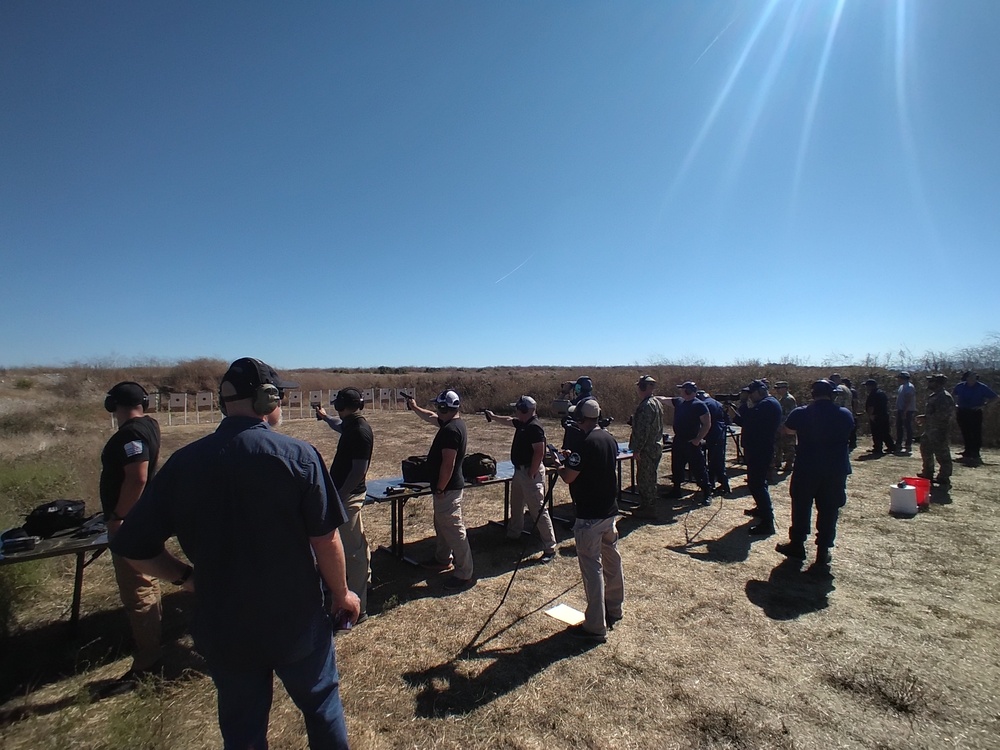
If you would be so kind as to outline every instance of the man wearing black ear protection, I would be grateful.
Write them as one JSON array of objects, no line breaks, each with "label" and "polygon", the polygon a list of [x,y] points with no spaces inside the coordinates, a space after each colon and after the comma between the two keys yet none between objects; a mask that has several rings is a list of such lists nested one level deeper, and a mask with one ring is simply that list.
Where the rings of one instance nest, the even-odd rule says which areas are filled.
[{"label": "man wearing black ear protection", "polygon": [[361,609],[358,622],[367,620],[367,591],[370,580],[370,548],[366,537],[361,513],[366,497],[366,477],[373,451],[373,431],[362,413],[364,402],[361,392],[355,388],[346,388],[339,391],[333,402],[338,417],[330,417],[321,406],[316,406],[316,415],[340,435],[335,456],[330,468],[331,477],[347,511],[348,522],[340,527],[339,531],[345,554],[348,587],[359,597]]},{"label": "man wearing black ear protection", "polygon": [[[104,403],[105,409],[114,415],[119,428],[105,446],[101,454],[100,498],[110,539],[114,537],[156,471],[161,437],[158,421],[144,413],[148,405],[148,394],[139,383],[129,381],[118,383],[108,391]],[[135,687],[140,677],[157,669],[161,658],[161,597],[158,579],[139,572],[124,558],[113,554],[112,559],[121,600],[128,616],[135,647],[131,668],[116,681],[116,688],[128,689]]]},{"label": "man wearing black ear protection", "polygon": [[[358,597],[347,587],[344,554],[338,530],[348,519],[320,453],[311,445],[271,429],[280,422],[282,390],[299,386],[283,380],[270,366],[258,360],[245,358],[234,361],[223,377],[218,394],[226,416],[215,432],[176,451],[154,478],[111,544],[113,552],[127,558],[147,574],[183,583],[194,590],[197,599],[192,634],[217,688],[219,724],[226,748],[267,748],[267,727],[275,673],[304,716],[310,748],[348,748],[332,634],[335,620],[355,623],[361,611]],[[163,543],[175,534],[193,569],[166,550]],[[324,602],[323,582],[331,597]]]}]

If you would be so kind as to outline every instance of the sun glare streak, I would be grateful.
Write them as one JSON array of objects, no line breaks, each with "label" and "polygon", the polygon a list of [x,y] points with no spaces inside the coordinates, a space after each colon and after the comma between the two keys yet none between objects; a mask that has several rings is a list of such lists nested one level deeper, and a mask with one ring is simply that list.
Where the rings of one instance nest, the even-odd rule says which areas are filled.
[{"label": "sun glare streak", "polygon": [[660,212],[660,217],[686,177],[706,138],[729,95],[759,37],[780,0],[769,0],[732,70],[715,100],[691,147],[685,157],[662,201]]},{"label": "sun glare streak", "polygon": [[909,183],[920,217],[925,223],[936,243],[940,244],[938,233],[934,225],[919,169],[916,146],[910,119],[907,91],[906,59],[907,53],[907,0],[896,0],[894,63],[894,77],[895,99],[905,166]]},{"label": "sun glare streak", "polygon": [[838,0],[826,37],[809,98],[806,107],[803,128],[798,147],[791,194],[793,203],[797,200],[805,156],[810,138],[820,95],[835,37],[839,27],[846,0]]},{"label": "sun glare streak", "polygon": [[738,138],[734,145],[729,168],[724,182],[725,186],[724,190],[728,190],[735,181],[740,167],[744,160],[752,138],[767,99],[788,53],[803,0],[795,0],[787,19],[778,46],[773,53],[765,73],[758,86],[748,114],[745,119]]}]

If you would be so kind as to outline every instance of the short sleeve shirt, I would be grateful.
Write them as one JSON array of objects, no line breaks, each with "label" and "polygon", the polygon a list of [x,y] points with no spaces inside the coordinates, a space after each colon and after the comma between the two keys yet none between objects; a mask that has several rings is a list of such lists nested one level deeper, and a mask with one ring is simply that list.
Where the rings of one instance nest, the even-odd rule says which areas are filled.
[{"label": "short sleeve shirt", "polygon": [[[342,488],[352,469],[354,460],[362,460],[370,463],[373,451],[373,432],[367,420],[362,415],[349,415],[342,423],[340,436],[335,456],[331,468],[331,477],[335,486]],[[367,486],[363,476],[358,486],[345,489],[349,494],[354,495],[366,492]]]},{"label": "short sleeve shirt", "polygon": [[101,459],[102,469],[100,480],[100,496],[103,513],[108,516],[115,511],[125,474],[125,467],[132,463],[148,462],[147,481],[151,480],[157,468],[161,436],[158,422],[150,416],[141,416],[126,420],[103,448]]},{"label": "short sleeve shirt", "polygon": [[464,478],[462,470],[462,463],[466,453],[467,443],[467,432],[464,420],[459,417],[455,417],[443,424],[439,422],[440,427],[432,443],[428,456],[428,465],[432,483],[437,483],[443,461],[442,450],[451,449],[457,452],[455,466],[450,479],[445,489],[450,491],[462,489],[464,485]]},{"label": "short sleeve shirt", "polygon": [[579,471],[579,475],[569,486],[570,492],[576,511],[577,519],[604,519],[618,514],[617,495],[617,464],[618,444],[614,437],[606,430],[594,428],[581,441],[577,450],[570,454],[566,462],[567,468]]},{"label": "short sleeve shirt", "polygon": [[545,442],[545,432],[537,417],[532,417],[529,421],[525,422],[515,419],[514,424],[515,434],[511,445],[510,459],[513,464],[518,467],[530,466],[534,456],[534,445]]},{"label": "short sleeve shirt", "polygon": [[673,426],[675,438],[680,441],[688,441],[696,438],[701,426],[701,416],[709,414],[708,408],[705,403],[697,399],[686,401],[682,399],[675,406],[675,412]]}]

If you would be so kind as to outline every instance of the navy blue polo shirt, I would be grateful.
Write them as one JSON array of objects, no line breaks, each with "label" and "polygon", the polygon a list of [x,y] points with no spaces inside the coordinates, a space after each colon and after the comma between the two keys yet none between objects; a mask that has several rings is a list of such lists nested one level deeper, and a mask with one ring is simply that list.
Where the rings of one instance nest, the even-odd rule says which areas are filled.
[{"label": "navy blue polo shirt", "polygon": [[752,406],[748,403],[740,406],[736,419],[737,423],[742,426],[741,443],[745,454],[756,456],[773,454],[774,444],[782,418],[781,404],[770,394]]},{"label": "navy blue polo shirt", "polygon": [[701,427],[701,416],[709,413],[708,408],[705,403],[696,398],[689,401],[679,400],[675,405],[673,427],[675,439],[679,441],[689,441],[696,438]]},{"label": "navy blue polo shirt", "polygon": [[175,452],[150,483],[111,544],[114,553],[130,559],[152,559],[163,550],[165,540],[174,535],[195,567],[196,607],[192,631],[197,648],[208,660],[226,664],[272,666],[297,661],[312,651],[319,637],[329,637],[330,624],[324,610],[321,583],[308,538],[328,535],[346,521],[346,515],[321,456],[313,446],[277,432],[257,417],[226,417],[215,432]]},{"label": "navy blue polo shirt", "polygon": [[787,428],[796,432],[797,442],[793,469],[795,474],[803,473],[814,476],[845,476],[851,474],[849,439],[854,426],[854,418],[851,412],[827,399],[818,399],[807,405],[798,407],[789,414],[785,422]]}]

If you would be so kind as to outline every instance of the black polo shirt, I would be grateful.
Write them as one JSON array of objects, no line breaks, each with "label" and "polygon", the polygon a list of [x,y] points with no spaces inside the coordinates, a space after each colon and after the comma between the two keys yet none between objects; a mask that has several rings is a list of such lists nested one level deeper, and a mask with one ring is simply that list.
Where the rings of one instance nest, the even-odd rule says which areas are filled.
[{"label": "black polo shirt", "polygon": [[[348,477],[352,469],[354,460],[364,460],[370,464],[373,451],[373,432],[367,420],[361,414],[352,414],[343,419],[341,427],[341,432],[335,456],[331,466],[330,474],[336,487],[341,487]],[[367,491],[365,476],[355,488],[344,488],[345,494],[355,495]]]},{"label": "black polo shirt", "polygon": [[101,455],[102,470],[100,478],[100,496],[103,513],[108,516],[115,511],[125,476],[125,466],[133,463],[148,462],[147,483],[156,472],[161,439],[159,424],[155,419],[146,415],[130,419],[123,423],[106,444]]},{"label": "black polo shirt", "polygon": [[534,445],[545,442],[545,435],[544,430],[536,415],[527,422],[522,422],[516,419],[514,421],[515,434],[512,443],[510,455],[511,462],[517,467],[527,467],[531,465],[534,454]]},{"label": "black polo shirt", "polygon": [[705,403],[696,398],[689,401],[682,400],[675,404],[675,411],[673,425],[675,439],[679,441],[690,441],[697,437],[701,424],[701,416],[711,413]]},{"label": "black polo shirt", "polygon": [[607,518],[618,514],[617,497],[617,465],[618,445],[616,439],[606,430],[595,428],[588,433],[579,444],[578,450],[567,457],[566,467],[580,472],[579,476],[569,485],[570,492],[575,508],[577,518],[586,520]]},{"label": "black polo shirt", "polygon": [[464,420],[457,416],[446,423],[439,422],[439,429],[432,443],[428,456],[428,463],[433,490],[437,488],[437,483],[443,461],[442,453],[443,449],[453,449],[457,451],[455,466],[445,490],[455,490],[462,489],[465,482],[462,470],[462,463],[466,453],[467,441],[467,432]]}]

